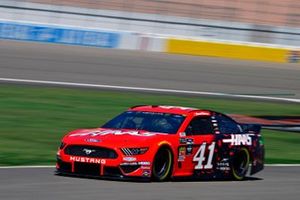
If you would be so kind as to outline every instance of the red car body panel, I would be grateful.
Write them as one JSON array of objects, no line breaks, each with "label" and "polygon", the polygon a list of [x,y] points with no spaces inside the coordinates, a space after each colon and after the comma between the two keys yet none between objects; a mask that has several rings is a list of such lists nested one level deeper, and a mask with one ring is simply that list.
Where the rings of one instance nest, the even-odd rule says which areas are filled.
[{"label": "red car body panel", "polygon": [[[181,115],[185,117],[183,122],[175,134],[159,133],[155,133],[141,130],[123,129],[109,129],[105,128],[83,129],[73,131],[64,136],[62,140],[62,144],[57,153],[57,169],[59,173],[90,175],[99,177],[136,178],[150,178],[152,174],[152,169],[155,156],[161,147],[167,147],[172,150],[173,158],[172,172],[171,177],[222,178],[230,177],[231,172],[231,157],[242,148],[247,148],[250,153],[252,167],[251,168],[251,175],[263,169],[264,159],[264,147],[259,130],[254,130],[250,129],[237,134],[222,134],[219,126],[220,122],[216,120],[215,116],[223,115],[213,111],[190,108],[167,106],[138,106],[129,109],[128,111],[137,112],[142,112],[165,113]],[[190,123],[194,118],[199,116],[208,117],[213,126],[213,132],[203,133],[200,135],[187,135],[186,131]],[[145,153],[138,155],[126,155],[126,148],[145,148],[149,149]],[[96,152],[94,148],[105,148],[107,154],[99,156],[89,156]],[[80,149],[80,152],[75,154],[68,152],[71,147]],[[89,170],[89,165],[93,166],[91,170],[97,171],[91,174],[83,170]],[[83,166],[81,170],[77,171],[77,169]]]}]

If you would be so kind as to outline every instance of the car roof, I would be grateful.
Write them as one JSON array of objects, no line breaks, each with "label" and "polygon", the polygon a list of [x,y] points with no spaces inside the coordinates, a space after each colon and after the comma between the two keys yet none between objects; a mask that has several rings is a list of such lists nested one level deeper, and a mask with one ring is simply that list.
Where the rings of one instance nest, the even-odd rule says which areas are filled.
[{"label": "car roof", "polygon": [[154,105],[142,105],[140,106],[135,106],[130,108],[129,110],[133,111],[150,112],[167,113],[174,114],[187,115],[188,113],[200,111],[205,111],[197,108],[184,107],[178,106]]}]

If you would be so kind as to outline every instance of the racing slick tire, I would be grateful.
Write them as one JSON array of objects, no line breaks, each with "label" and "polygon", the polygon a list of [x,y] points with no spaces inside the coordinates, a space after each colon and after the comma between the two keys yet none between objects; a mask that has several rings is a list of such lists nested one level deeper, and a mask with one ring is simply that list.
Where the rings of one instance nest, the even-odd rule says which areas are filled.
[{"label": "racing slick tire", "polygon": [[171,175],[173,162],[173,156],[171,150],[168,148],[162,148],[160,149],[159,149],[155,156],[152,169],[152,178],[154,181],[158,181],[160,182],[165,181],[169,179]]},{"label": "racing slick tire", "polygon": [[232,178],[239,181],[244,179],[246,175],[249,168],[250,160],[250,155],[248,149],[244,147],[242,147],[234,156],[232,160],[232,166],[231,168]]}]

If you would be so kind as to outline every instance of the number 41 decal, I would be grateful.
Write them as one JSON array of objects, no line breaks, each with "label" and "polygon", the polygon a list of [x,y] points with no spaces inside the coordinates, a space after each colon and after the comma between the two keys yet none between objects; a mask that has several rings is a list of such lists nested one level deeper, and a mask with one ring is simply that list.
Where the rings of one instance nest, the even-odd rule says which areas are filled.
[{"label": "number 41 decal", "polygon": [[206,159],[205,155],[206,147],[206,143],[202,143],[202,144],[196,153],[193,159],[193,161],[198,162],[196,166],[195,165],[195,169],[212,169],[213,167],[212,162],[215,145],[215,142],[214,142],[208,146],[208,150],[209,152],[207,161],[206,165],[203,165],[203,163]]}]

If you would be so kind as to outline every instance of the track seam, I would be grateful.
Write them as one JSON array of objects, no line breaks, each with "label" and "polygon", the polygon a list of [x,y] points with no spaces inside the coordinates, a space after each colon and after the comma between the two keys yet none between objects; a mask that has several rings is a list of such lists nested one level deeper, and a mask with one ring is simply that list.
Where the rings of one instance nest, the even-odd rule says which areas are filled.
[{"label": "track seam", "polygon": [[54,165],[31,165],[33,166],[27,165],[29,166],[0,166],[0,169],[24,169],[29,168],[27,169],[34,168],[53,168],[56,166]]}]

